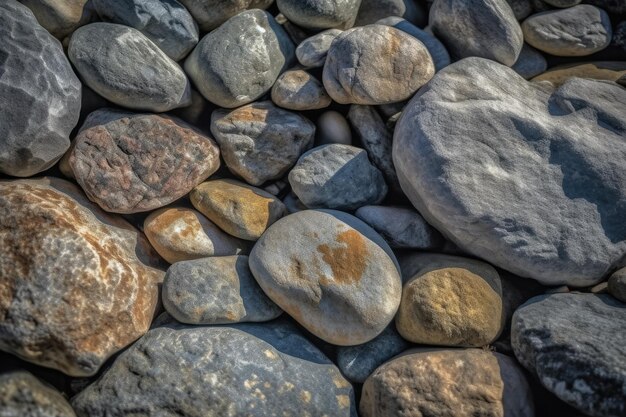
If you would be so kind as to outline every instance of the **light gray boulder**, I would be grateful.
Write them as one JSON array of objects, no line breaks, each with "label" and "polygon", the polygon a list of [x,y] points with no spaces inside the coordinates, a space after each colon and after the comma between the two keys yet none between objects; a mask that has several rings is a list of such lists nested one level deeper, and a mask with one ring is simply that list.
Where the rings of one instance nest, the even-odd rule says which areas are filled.
[{"label": "light gray boulder", "polygon": [[299,63],[306,67],[311,68],[323,67],[326,60],[326,57],[331,44],[338,35],[342,33],[342,30],[336,29],[328,29],[304,40],[298,45],[295,51]]},{"label": "light gray boulder", "polygon": [[362,0],[277,0],[276,3],[281,13],[285,15],[288,20],[303,28],[315,30],[332,28],[347,29],[353,26]]}]

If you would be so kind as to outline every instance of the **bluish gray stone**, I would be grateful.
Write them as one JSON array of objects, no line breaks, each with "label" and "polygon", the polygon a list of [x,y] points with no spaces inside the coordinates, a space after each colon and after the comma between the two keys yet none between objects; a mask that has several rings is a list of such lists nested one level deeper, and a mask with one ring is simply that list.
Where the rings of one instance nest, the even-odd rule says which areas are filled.
[{"label": "bluish gray stone", "polygon": [[326,60],[326,57],[331,44],[338,35],[342,33],[342,31],[338,29],[330,29],[312,36],[302,41],[297,47],[295,51],[298,60],[304,67],[312,68],[323,67]]},{"label": "bluish gray stone", "polygon": [[423,26],[427,23],[428,17],[427,13],[422,3],[414,0],[362,0],[354,26],[362,26],[375,23],[381,19],[391,17],[397,17],[405,19],[415,25]]},{"label": "bluish gray stone", "polygon": [[200,28],[202,32],[210,32],[232,17],[248,9],[267,9],[275,0],[180,0],[193,16]]},{"label": "bluish gray stone", "polygon": [[516,62],[511,68],[524,78],[526,79],[530,79],[546,71],[547,67],[547,62],[544,56],[537,50],[525,43]]},{"label": "bluish gray stone", "polygon": [[13,371],[0,374],[0,416],[5,417],[77,417],[68,401],[56,389],[41,382],[29,372],[23,371]]},{"label": "bluish gray stone", "polygon": [[347,29],[353,26],[362,0],[277,0],[276,3],[281,13],[285,15],[290,21],[303,28],[316,30],[332,28]]}]

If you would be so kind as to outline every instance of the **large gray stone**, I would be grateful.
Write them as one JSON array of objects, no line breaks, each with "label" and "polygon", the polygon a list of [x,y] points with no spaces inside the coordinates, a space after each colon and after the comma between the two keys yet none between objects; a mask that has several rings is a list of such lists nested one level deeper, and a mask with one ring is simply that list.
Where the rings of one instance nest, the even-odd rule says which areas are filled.
[{"label": "large gray stone", "polygon": [[533,278],[545,284],[582,286],[596,284],[611,270],[626,260],[626,224],[623,219],[626,202],[626,171],[622,168],[626,155],[626,112],[626,90],[611,83],[573,78],[557,88],[549,84],[528,82],[508,68],[486,59],[468,58],[445,68],[409,103],[396,127],[393,152],[394,162],[403,190],[426,220],[464,250],[518,275]]},{"label": "large gray stone", "polygon": [[514,65],[523,46],[523,36],[521,28],[511,8],[505,0],[436,0],[430,10],[429,23],[434,33],[447,47],[452,56],[457,59],[474,56],[486,58],[497,61],[508,66]]},{"label": "large gray stone", "polygon": [[132,109],[162,112],[191,104],[191,92],[189,82],[182,69],[149,39],[137,29],[117,24],[97,22],[84,26],[75,31],[71,38],[68,49],[68,55],[84,82],[93,90],[115,104]]},{"label": "large gray stone", "polygon": [[69,134],[78,121],[81,102],[81,85],[64,54],[60,42],[38,24],[36,19],[29,9],[13,0],[6,0],[0,5],[0,94],[3,104],[0,108],[0,173],[23,177],[33,175],[50,167],[60,159],[70,145]]},{"label": "large gray stone", "polygon": [[306,67],[312,68],[323,67],[325,63],[327,54],[333,41],[342,31],[338,29],[330,29],[312,36],[302,41],[297,47],[295,51],[298,62]]},{"label": "large gray stone", "polygon": [[41,382],[31,374],[25,371],[14,371],[0,374],[0,416],[5,417],[77,417],[67,400],[55,389]]},{"label": "large gray stone", "polygon": [[295,59],[295,47],[287,34],[269,13],[256,9],[243,12],[235,16],[205,36],[187,58],[184,65],[185,70],[203,96],[208,100],[222,107],[235,108],[252,102],[268,92],[280,74],[292,64]]},{"label": "large gray stone", "polygon": [[185,57],[198,42],[199,38],[198,27],[186,8],[176,0],[91,0],[97,12],[102,20],[135,28],[141,32],[172,59],[178,61]]},{"label": "large gray stone", "polygon": [[230,18],[248,9],[267,9],[275,0],[180,0],[193,16],[200,28],[202,32],[209,32],[216,28],[226,21]]},{"label": "large gray stone", "polygon": [[415,25],[424,26],[427,22],[427,14],[423,6],[420,2],[413,0],[362,0],[357,17],[355,22],[355,26],[362,26],[375,23],[381,19],[389,17],[397,17],[405,19]]},{"label": "large gray stone", "polygon": [[353,26],[360,6],[361,0],[277,0],[276,2],[280,12],[286,16],[290,21],[303,28],[315,30],[333,28],[347,29]]},{"label": "large gray stone", "polygon": [[270,415],[356,417],[352,386],[329,360],[291,325],[278,321],[270,325],[242,324],[211,327],[194,327],[177,324],[169,324],[153,329],[120,356],[99,380],[74,397],[72,404],[80,417],[124,417],[139,413],[149,416],[174,416],[194,417],[217,416],[266,416]]},{"label": "large gray stone", "polygon": [[607,295],[565,293],[538,296],[528,301],[515,312],[512,322],[512,345],[516,356],[522,365],[536,375],[544,386],[562,400],[591,416],[602,417],[624,416],[626,412],[626,360],[626,305]]}]

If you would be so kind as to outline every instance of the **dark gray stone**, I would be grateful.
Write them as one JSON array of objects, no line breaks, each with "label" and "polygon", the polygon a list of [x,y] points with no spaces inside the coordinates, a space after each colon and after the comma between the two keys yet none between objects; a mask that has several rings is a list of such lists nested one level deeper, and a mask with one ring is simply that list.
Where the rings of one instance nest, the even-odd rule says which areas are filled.
[{"label": "dark gray stone", "polygon": [[523,277],[530,277],[549,285],[587,286],[597,283],[610,271],[626,261],[626,227],[622,214],[626,208],[626,171],[622,168],[626,155],[626,112],[626,91],[614,83],[572,78],[559,87],[546,83],[528,82],[508,68],[492,61],[478,58],[468,58],[445,68],[409,103],[396,127],[393,152],[394,162],[403,190],[426,220],[464,250]]},{"label": "dark gray stone", "polygon": [[317,121],[317,137],[315,143],[317,145],[331,144],[335,143],[337,144],[352,145],[352,133],[347,119],[340,113],[331,109],[321,114]]},{"label": "dark gray stone", "polygon": [[615,272],[611,275],[608,281],[608,292],[614,297],[622,302],[626,302],[626,268],[621,268]]},{"label": "dark gray stone", "polygon": [[585,2],[596,6],[603,9],[612,14],[622,15],[626,14],[626,3],[622,0],[585,0]]},{"label": "dark gray stone", "polygon": [[522,365],[535,374],[546,388],[562,400],[589,415],[598,417],[623,416],[626,412],[626,363],[624,359],[626,355],[626,305],[607,295],[567,293],[544,295],[532,298],[515,312],[512,322],[512,345],[516,356]]},{"label": "dark gray stone", "polygon": [[69,134],[78,121],[81,101],[81,85],[64,54],[60,42],[38,24],[36,18],[28,8],[13,0],[8,0],[0,3],[0,94],[3,104],[0,108],[0,172],[10,175],[24,177],[31,176],[50,167],[60,159],[70,145]]},{"label": "dark gray stone", "polygon": [[319,33],[304,40],[299,44],[295,51],[298,60],[304,67],[312,68],[323,67],[325,63],[327,54],[333,41],[342,31],[338,29],[330,29]]},{"label": "dark gray stone", "polygon": [[529,16],[533,11],[533,6],[531,0],[506,0],[509,5],[513,11],[515,16],[518,20],[522,20]]},{"label": "dark gray stone", "polygon": [[547,69],[547,62],[544,56],[538,51],[525,43],[517,60],[511,68],[524,78],[528,80],[546,71]]},{"label": "dark gray stone", "polygon": [[319,416],[356,417],[353,389],[337,368],[292,326],[280,320],[269,325],[242,324],[211,327],[168,324],[153,329],[120,356],[99,380],[73,398],[72,404],[80,417],[121,417],[139,413],[151,416],[173,415],[191,417],[214,416],[265,416],[281,413],[296,416],[306,415]]},{"label": "dark gray stone", "polygon": [[233,108],[252,102],[269,91],[279,75],[291,65],[295,59],[295,47],[287,34],[269,13],[256,9],[243,12],[233,17],[204,37],[188,57],[184,63],[185,70],[203,96],[208,100],[222,107]]},{"label": "dark gray stone", "polygon": [[202,32],[210,32],[232,17],[248,9],[267,9],[275,0],[180,0],[193,16],[200,28]]},{"label": "dark gray stone", "polygon": [[333,28],[346,29],[353,26],[362,0],[277,0],[276,3],[281,13],[285,15],[290,21],[301,27],[308,29],[324,29]]},{"label": "dark gray stone", "polygon": [[581,3],[582,0],[541,0],[544,2],[549,5],[559,8],[567,8],[572,7],[580,3]]},{"label": "dark gray stone", "polygon": [[415,25],[420,26],[424,26],[427,22],[427,14],[424,8],[420,2],[413,0],[362,0],[360,7],[354,26],[362,26],[375,23],[381,19],[389,17],[397,17],[405,19]]},{"label": "dark gray stone", "polygon": [[67,400],[54,388],[44,384],[31,374],[25,371],[13,371],[6,373],[0,374],[0,416],[5,417],[77,417]]},{"label": "dark gray stone", "polygon": [[623,21],[615,26],[612,39],[612,45],[616,46],[626,53],[626,21]]}]

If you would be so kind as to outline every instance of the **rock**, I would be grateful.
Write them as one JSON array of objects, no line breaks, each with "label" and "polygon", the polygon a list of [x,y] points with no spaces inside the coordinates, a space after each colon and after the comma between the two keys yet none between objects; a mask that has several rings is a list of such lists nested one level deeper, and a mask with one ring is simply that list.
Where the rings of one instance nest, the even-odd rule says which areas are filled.
[{"label": "rock", "polygon": [[565,83],[569,79],[575,77],[601,80],[616,81],[621,77],[626,75],[626,62],[614,61],[598,61],[591,62],[568,64],[555,67],[533,78],[532,81],[548,81],[558,87]]},{"label": "rock", "polygon": [[540,52],[526,44],[525,43],[518,58],[518,59],[511,68],[524,78],[526,79],[530,79],[539,75],[545,72],[547,68],[547,62],[544,56]]},{"label": "rock", "polygon": [[537,376],[545,387],[563,401],[592,416],[622,416],[626,410],[624,399],[626,383],[626,336],[623,330],[626,326],[626,305],[606,295],[567,293],[544,295],[532,298],[515,312],[512,323],[512,343],[515,354],[521,364]]},{"label": "rock", "polygon": [[221,107],[232,108],[238,107],[254,101],[269,91],[279,75],[291,65],[295,59],[295,48],[288,35],[269,13],[257,9],[242,12],[231,18],[219,27],[203,37],[199,43],[186,60],[184,66],[185,70],[200,92],[206,99]]},{"label": "rock", "polygon": [[205,182],[199,185],[191,191],[190,198],[194,207],[222,229],[231,235],[246,240],[256,241],[269,226],[286,214],[286,209],[284,205],[277,197],[262,190],[234,180],[222,179]]},{"label": "rock", "polygon": [[72,403],[78,414],[93,417],[118,417],[131,415],[139,410],[146,415],[215,416],[266,416],[278,413],[294,416],[327,416],[347,417],[356,416],[353,388],[333,364],[292,326],[280,321],[268,326],[256,324],[243,324],[209,327],[200,327],[171,324],[153,329],[119,357],[103,376],[73,399]]},{"label": "rock", "polygon": [[608,291],[612,296],[621,301],[626,303],[626,268],[621,268],[615,272],[611,275],[608,281]]},{"label": "rock", "polygon": [[42,383],[31,374],[25,371],[14,371],[0,374],[0,409],[3,417],[76,417],[76,415],[66,399],[55,389]]},{"label": "rock", "polygon": [[588,286],[598,282],[623,259],[626,253],[626,227],[620,214],[626,206],[626,172],[619,167],[626,158],[626,143],[623,139],[626,128],[626,91],[614,84],[573,78],[557,89],[546,83],[528,83],[512,70],[488,60],[471,57],[445,68],[408,105],[395,130],[393,156],[400,183],[407,196],[425,219],[463,250],[522,277],[531,277],[546,285]]},{"label": "rock", "polygon": [[429,53],[424,44],[401,30],[382,25],[369,25],[341,33],[333,42],[328,52],[323,72],[323,82],[326,90],[333,100],[342,104],[367,104],[371,105],[391,103],[404,100],[410,97],[434,75],[434,65]]},{"label": "rock", "polygon": [[625,87],[626,87],[626,73],[625,75],[619,78],[616,82],[617,83],[622,86]]},{"label": "rock", "polygon": [[318,137],[316,141],[317,145],[334,144],[352,145],[352,135],[350,127],[345,117],[339,112],[331,110],[325,112],[318,118],[317,125],[317,131]]},{"label": "rock", "polygon": [[366,223],[383,237],[390,247],[398,249],[411,249],[432,250],[442,247],[445,239],[433,228],[429,225],[419,213],[412,208],[384,206],[363,206],[356,210],[355,215]]},{"label": "rock", "polygon": [[306,67],[311,68],[323,67],[326,60],[326,57],[331,44],[338,35],[342,33],[342,31],[338,29],[331,29],[321,32],[306,39],[299,44],[295,51],[296,56],[300,64]]},{"label": "rock", "polygon": [[192,209],[182,208],[163,208],[150,214],[144,221],[144,231],[149,241],[159,254],[168,262],[172,264],[177,262],[213,256],[226,256],[235,255],[245,252],[247,248],[246,243],[228,235],[220,230],[217,226],[208,220],[198,212]]},{"label": "rock", "polygon": [[305,210],[285,217],[270,227],[257,242],[250,255],[250,268],[259,285],[272,300],[314,335],[332,344],[345,346],[364,343],[379,335],[394,317],[401,297],[401,282],[395,257],[386,243],[374,230],[353,216],[333,210]]},{"label": "rock", "polygon": [[424,44],[430,54],[434,64],[436,73],[437,72],[446,66],[450,64],[450,57],[448,52],[444,45],[430,32],[419,28],[406,20],[399,17],[391,16],[377,21],[376,24],[390,26],[400,30],[412,36]]},{"label": "rock", "polygon": [[73,144],[69,161],[74,176],[89,198],[107,211],[119,213],[134,213],[152,210],[166,205],[180,198],[216,171],[219,166],[219,149],[213,140],[179,119],[164,115],[138,114],[105,109],[90,114]]},{"label": "rock", "polygon": [[626,19],[615,26],[612,38],[611,45],[618,48],[622,50],[623,53],[626,53]]},{"label": "rock", "polygon": [[485,416],[530,417],[535,416],[532,395],[524,375],[513,359],[498,353],[477,349],[430,349],[422,348],[410,351],[378,368],[365,382],[360,404],[360,416],[365,417],[388,417],[413,416],[445,417],[453,415],[457,417]]},{"label": "rock", "polygon": [[430,9],[429,23],[435,36],[443,42],[453,57],[457,59],[474,56],[490,59],[511,67],[516,62],[523,45],[523,33],[510,6],[505,1],[499,0],[437,0]]},{"label": "rock", "polygon": [[98,22],[81,27],[74,32],[69,43],[68,56],[84,82],[93,90],[115,104],[132,109],[162,112],[189,105],[191,102],[189,82],[182,69],[149,39],[136,29],[116,24]]},{"label": "rock", "polygon": [[89,22],[92,18],[94,14],[89,0],[67,0],[63,1],[53,0],[18,0],[23,4],[30,9],[35,16],[40,25],[42,26],[55,37],[61,40],[70,34],[79,27]]},{"label": "rock", "polygon": [[209,32],[215,29],[230,18],[239,14],[249,9],[267,9],[273,2],[273,0],[238,0],[234,1],[230,0],[179,0],[189,11],[197,22],[202,32]]},{"label": "rock", "polygon": [[69,134],[78,121],[80,108],[81,92],[81,85],[64,54],[60,43],[39,25],[29,9],[13,0],[6,0],[0,6],[0,55],[2,62],[0,73],[0,95],[4,103],[11,103],[0,108],[0,173],[23,177],[30,176],[47,169],[57,162],[69,147]]},{"label": "rock", "polygon": [[278,78],[271,91],[271,97],[273,102],[277,105],[284,108],[292,110],[310,110],[321,109],[329,106],[332,101],[326,92],[321,82],[304,70],[291,70],[285,72]]},{"label": "rock", "polygon": [[315,30],[332,28],[347,29],[353,26],[362,0],[317,0],[313,1],[291,0],[277,0],[276,3],[280,12],[286,16],[290,21],[303,28]]},{"label": "rock", "polygon": [[337,365],[345,376],[351,381],[355,383],[364,383],[367,378],[382,364],[393,357],[408,349],[411,345],[399,335],[392,323],[382,333],[372,340],[363,344],[354,346],[341,346],[337,348]]},{"label": "rock", "polygon": [[533,11],[533,6],[530,0],[506,0],[509,5],[513,11],[515,16],[517,20],[522,20],[529,16]]},{"label": "rock", "polygon": [[71,376],[92,376],[108,358],[131,343],[148,330],[156,308],[158,293],[157,285],[164,275],[158,268],[158,258],[142,234],[121,218],[109,215],[87,200],[76,185],[53,177],[34,180],[0,181],[0,274],[0,349],[39,365],[57,369]]},{"label": "rock", "polygon": [[292,191],[284,198],[283,202],[285,205],[289,214],[292,214],[300,211],[307,210],[307,208],[297,197]]},{"label": "rock", "polygon": [[585,2],[596,6],[612,14],[621,15],[626,14],[626,4],[621,0],[585,0]]},{"label": "rock", "polygon": [[603,10],[590,5],[580,5],[570,8],[539,13],[531,16],[524,21],[522,25],[525,41],[532,46],[544,52],[558,56],[587,56],[604,49],[611,43],[612,31],[609,15]]},{"label": "rock", "polygon": [[163,283],[163,303],[166,310],[179,322],[191,324],[225,324],[241,322],[260,322],[272,320],[278,317],[282,312],[262,291],[250,273],[247,256],[227,256],[223,257],[212,257],[174,263],[168,270]]},{"label": "rock", "polygon": [[355,26],[363,26],[375,23],[381,19],[389,17],[396,17],[405,19],[415,25],[424,26],[427,22],[427,14],[421,4],[413,0],[362,0],[360,8],[356,19]]},{"label": "rock", "polygon": [[384,199],[388,189],[382,174],[368,159],[366,151],[349,145],[331,144],[317,147],[302,155],[295,166],[290,172],[288,177],[293,191],[308,208],[328,208],[349,211],[370,204],[378,204]]},{"label": "rock", "polygon": [[302,115],[278,108],[269,101],[253,103],[231,111],[219,109],[212,114],[211,121],[211,131],[219,144],[224,159],[230,171],[252,185],[260,185],[267,181],[281,178],[295,163],[301,154],[312,147],[315,133],[315,125]]},{"label": "rock", "polygon": [[170,114],[180,118],[188,123],[198,127],[203,131],[209,132],[209,127],[207,122],[210,118],[211,114],[216,108],[213,104],[208,102],[197,90],[193,89],[191,91],[191,105],[173,110]]},{"label": "rock", "polygon": [[100,17],[104,21],[125,25],[137,29],[153,42],[174,61],[178,61],[185,57],[194,47],[198,42],[199,38],[198,27],[187,9],[176,0],[161,0],[157,2],[148,0],[92,0],[94,6]]},{"label": "rock", "polygon": [[560,8],[567,8],[572,7],[580,3],[581,3],[582,0],[540,0],[549,5]]}]

